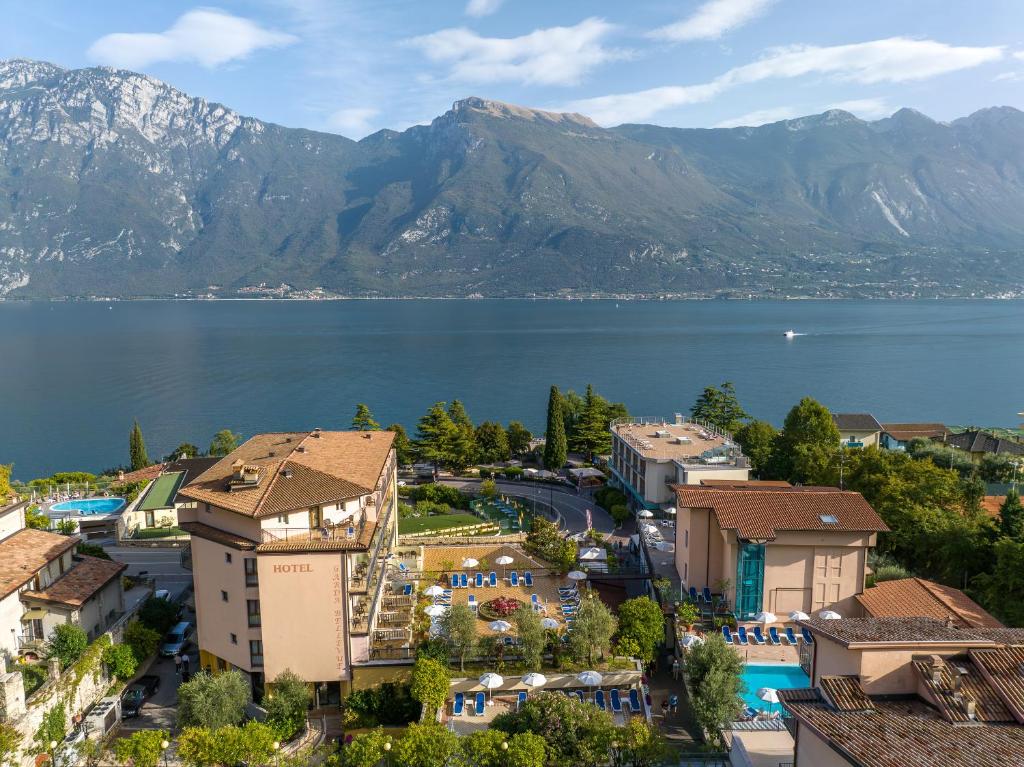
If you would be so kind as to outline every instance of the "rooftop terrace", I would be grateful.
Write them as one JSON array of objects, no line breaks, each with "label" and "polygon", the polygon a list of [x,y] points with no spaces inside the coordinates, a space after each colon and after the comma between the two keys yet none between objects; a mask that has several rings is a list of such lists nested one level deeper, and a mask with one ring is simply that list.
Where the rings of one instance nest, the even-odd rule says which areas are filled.
[{"label": "rooftop terrace", "polygon": [[611,430],[646,459],[661,461],[676,460],[685,463],[699,462],[713,465],[717,463],[730,463],[735,455],[741,454],[737,445],[727,436],[708,426],[686,421],[679,418],[673,421],[655,418],[629,418],[612,421]]}]

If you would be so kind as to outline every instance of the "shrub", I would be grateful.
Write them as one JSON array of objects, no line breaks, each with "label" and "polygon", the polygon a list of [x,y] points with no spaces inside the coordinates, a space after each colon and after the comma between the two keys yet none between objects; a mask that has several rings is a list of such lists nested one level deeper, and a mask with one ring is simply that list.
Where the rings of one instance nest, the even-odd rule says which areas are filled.
[{"label": "shrub", "polygon": [[180,685],[178,689],[178,727],[202,727],[213,729],[237,724],[242,721],[245,708],[250,698],[250,687],[244,676],[239,671],[229,670],[214,676],[204,672],[200,672],[187,682]]},{"label": "shrub", "polygon": [[413,698],[421,703],[424,708],[431,713],[443,706],[448,696],[450,687],[450,677],[447,667],[447,662],[443,665],[434,660],[427,658],[419,658],[415,664],[412,671],[410,691]]},{"label": "shrub", "polygon": [[139,620],[146,626],[156,631],[159,635],[163,635],[173,627],[177,621],[180,607],[175,603],[169,600],[150,597],[139,611]]},{"label": "shrub", "polygon": [[156,652],[160,639],[160,634],[145,625],[141,621],[137,620],[131,622],[124,632],[125,643],[131,648],[136,660],[140,663],[151,656]]},{"label": "shrub", "polygon": [[59,658],[63,668],[68,667],[82,656],[89,644],[86,632],[81,628],[73,624],[60,624],[54,630],[49,643],[49,652],[51,656]]},{"label": "shrub", "polygon": [[409,685],[386,682],[376,687],[353,691],[345,700],[345,710],[354,712],[359,727],[374,727],[379,725],[392,726],[403,725],[418,719],[421,712],[421,705],[411,697]]},{"label": "shrub", "polygon": [[506,478],[513,479],[517,479],[522,477],[524,473],[523,469],[519,467],[506,467],[503,472]]},{"label": "shrub", "polygon": [[479,606],[479,611],[482,616],[486,618],[505,618],[511,615],[523,605],[521,601],[511,597],[499,597],[484,603]]},{"label": "shrub", "polygon": [[628,506],[624,504],[615,504],[608,510],[611,516],[616,525],[620,525],[627,521],[631,515]]},{"label": "shrub", "polygon": [[111,558],[102,546],[83,542],[78,544],[77,549],[78,554],[84,555],[106,560],[111,560]]},{"label": "shrub", "polygon": [[163,730],[140,730],[127,737],[121,738],[114,743],[114,753],[117,760],[122,764],[130,764],[134,767],[157,767],[163,752],[160,744],[169,738],[168,732]]},{"label": "shrub", "polygon": [[103,662],[114,676],[123,682],[132,678],[136,672],[138,666],[138,662],[132,648],[127,644],[115,644],[105,648],[103,652]]},{"label": "shrub", "polygon": [[271,691],[264,702],[264,707],[267,712],[267,722],[275,731],[281,740],[289,740],[304,728],[308,709],[312,696],[309,686],[303,679],[289,670],[285,670],[271,682]]}]

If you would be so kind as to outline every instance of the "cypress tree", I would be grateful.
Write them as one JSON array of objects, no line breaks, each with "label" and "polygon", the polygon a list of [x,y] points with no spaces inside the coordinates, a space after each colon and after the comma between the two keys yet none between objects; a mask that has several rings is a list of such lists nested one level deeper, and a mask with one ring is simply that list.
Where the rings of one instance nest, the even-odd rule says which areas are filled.
[{"label": "cypress tree", "polygon": [[556,471],[564,465],[567,457],[567,444],[562,409],[562,397],[557,386],[553,385],[550,390],[547,415],[546,438],[543,459],[545,467],[550,471]]},{"label": "cypress tree", "polygon": [[1016,489],[1010,488],[1000,508],[1000,531],[1003,535],[1020,542],[1024,542],[1024,506],[1022,506],[1020,496]]},{"label": "cypress tree", "polygon": [[140,426],[135,420],[130,435],[129,445],[131,470],[134,471],[150,466],[151,462],[148,457],[143,437]]}]

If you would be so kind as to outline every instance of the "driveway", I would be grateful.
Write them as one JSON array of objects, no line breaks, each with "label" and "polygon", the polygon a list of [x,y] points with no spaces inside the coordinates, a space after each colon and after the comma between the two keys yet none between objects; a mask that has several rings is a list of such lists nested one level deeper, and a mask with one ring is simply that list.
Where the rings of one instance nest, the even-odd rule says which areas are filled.
[{"label": "driveway", "polygon": [[[173,658],[165,658],[158,656],[144,673],[160,676],[160,685],[156,694],[145,702],[139,717],[122,721],[120,733],[125,736],[142,729],[159,729],[174,730],[177,714],[177,689],[183,679],[176,672]],[[193,640],[188,651],[191,674],[195,673],[199,667],[198,651]],[[194,615],[188,612],[182,615],[183,620],[195,621]]]},{"label": "driveway", "polygon": [[113,560],[127,564],[128,568],[125,574],[129,576],[137,576],[145,572],[150,577],[155,579],[155,589],[168,589],[172,599],[178,599],[182,593],[192,582],[192,573],[181,566],[181,548],[151,548],[135,546],[120,546],[104,544],[104,548]]}]

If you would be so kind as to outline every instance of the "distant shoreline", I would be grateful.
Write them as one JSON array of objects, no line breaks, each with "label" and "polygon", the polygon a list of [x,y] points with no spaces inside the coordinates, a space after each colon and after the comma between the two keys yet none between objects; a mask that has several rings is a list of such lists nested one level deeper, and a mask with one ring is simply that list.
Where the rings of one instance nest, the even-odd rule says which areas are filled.
[{"label": "distant shoreline", "polygon": [[676,295],[654,296],[635,295],[625,296],[610,295],[572,296],[452,296],[354,296],[306,297],[235,296],[231,297],[161,297],[157,296],[105,297],[0,298],[0,303],[86,303],[105,304],[135,302],[188,302],[205,303],[228,302],[304,302],[313,303],[351,301],[551,301],[568,303],[587,301],[641,302],[715,301],[768,302],[817,301],[874,301],[885,302],[908,301],[1024,301],[1024,295],[996,295],[885,296],[738,296],[734,295],[692,296]]}]

